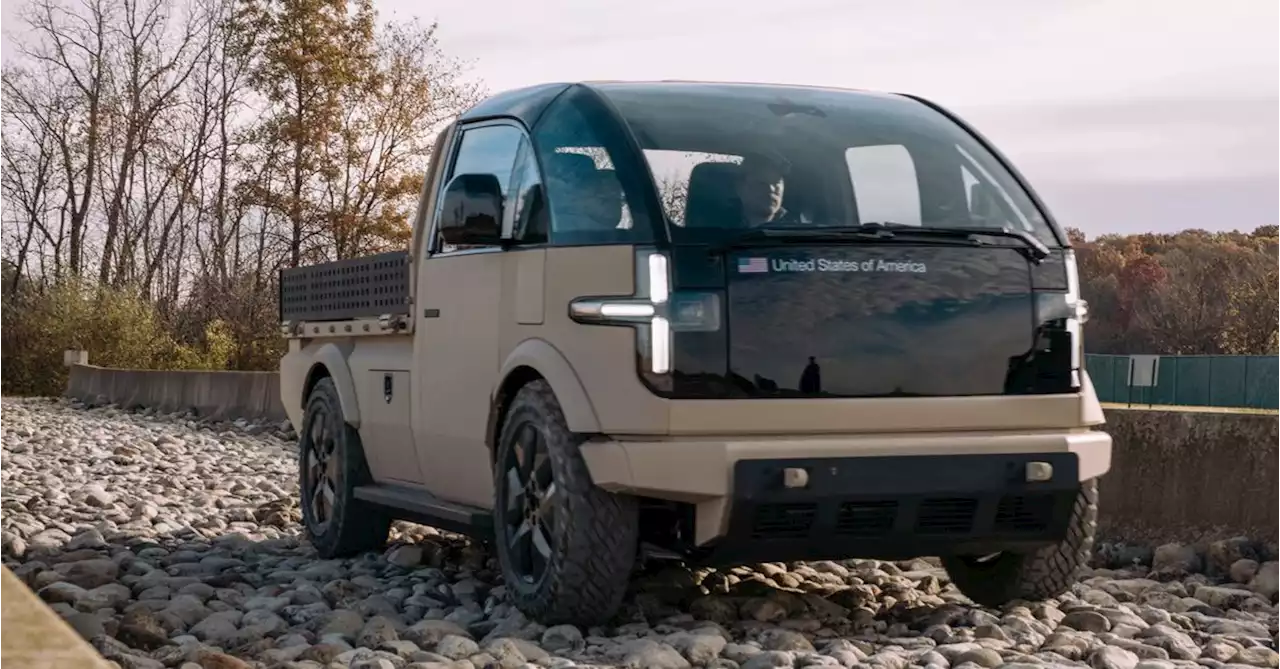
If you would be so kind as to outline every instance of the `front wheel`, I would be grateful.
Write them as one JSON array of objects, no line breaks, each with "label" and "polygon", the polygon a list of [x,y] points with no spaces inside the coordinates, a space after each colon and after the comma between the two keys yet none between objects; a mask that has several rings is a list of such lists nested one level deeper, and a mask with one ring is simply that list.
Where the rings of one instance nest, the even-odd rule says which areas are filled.
[{"label": "front wheel", "polygon": [[1057,543],[1029,553],[1001,553],[985,558],[962,556],[944,556],[941,561],[952,581],[966,596],[982,606],[999,607],[1013,600],[1037,601],[1056,597],[1067,591],[1075,580],[1080,568],[1088,563],[1094,543],[1097,526],[1098,499],[1097,480],[1091,479],[1082,483],[1074,505],[1066,537]]},{"label": "front wheel", "polygon": [[617,612],[627,589],[638,546],[638,506],[634,498],[613,494],[594,486],[579,450],[581,439],[569,431],[551,387],[543,381],[535,381],[518,390],[500,432],[495,461],[495,546],[504,580],[517,608],[528,617],[546,625],[566,623],[588,626],[605,622]]}]

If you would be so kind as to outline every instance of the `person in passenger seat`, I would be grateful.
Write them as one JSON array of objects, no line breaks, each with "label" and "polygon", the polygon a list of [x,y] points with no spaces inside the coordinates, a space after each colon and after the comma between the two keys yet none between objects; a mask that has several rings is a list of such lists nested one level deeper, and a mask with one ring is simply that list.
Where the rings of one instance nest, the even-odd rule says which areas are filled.
[{"label": "person in passenger seat", "polygon": [[795,215],[782,206],[785,189],[785,183],[789,170],[787,165],[781,161],[762,156],[754,155],[745,157],[739,167],[735,184],[735,193],[747,226],[786,225],[809,222],[801,215]]}]

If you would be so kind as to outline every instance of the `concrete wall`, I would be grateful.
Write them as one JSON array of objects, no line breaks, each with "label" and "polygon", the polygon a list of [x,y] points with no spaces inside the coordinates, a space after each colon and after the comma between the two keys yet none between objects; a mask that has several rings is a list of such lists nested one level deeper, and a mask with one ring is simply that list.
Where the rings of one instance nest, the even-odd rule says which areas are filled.
[{"label": "concrete wall", "polygon": [[[1241,535],[1273,542],[1277,540],[1278,502],[1277,415],[1266,415],[1107,408],[1107,429],[1115,440],[1112,471],[1102,479],[1100,530],[1105,538],[1155,542],[1210,540]],[[90,402],[105,401],[127,407],[155,407],[170,411],[194,408],[200,415],[217,418],[262,417],[284,420],[285,415],[279,399],[278,374],[271,372],[139,371],[98,368],[72,361],[67,395]]]},{"label": "concrete wall", "polygon": [[1277,541],[1278,509],[1278,423],[1277,415],[1125,409],[1108,409],[1106,430],[1114,437],[1113,468],[1100,482],[1100,529],[1104,536],[1150,542],[1213,540],[1245,535],[1258,540]]},{"label": "concrete wall", "polygon": [[66,395],[88,402],[109,402],[126,408],[147,407],[168,411],[194,409],[200,416],[217,419],[246,417],[284,420],[286,416],[280,401],[279,375],[273,372],[160,371],[111,369],[82,364],[72,364],[70,371]]}]

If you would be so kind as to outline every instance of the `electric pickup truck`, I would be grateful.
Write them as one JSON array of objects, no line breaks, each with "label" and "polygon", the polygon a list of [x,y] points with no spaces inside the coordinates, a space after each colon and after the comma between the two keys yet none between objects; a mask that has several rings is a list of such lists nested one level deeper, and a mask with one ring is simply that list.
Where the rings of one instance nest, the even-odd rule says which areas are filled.
[{"label": "electric pickup truck", "polygon": [[424,523],[491,542],[511,597],[521,612],[544,623],[599,624],[617,613],[637,561],[653,554],[705,566],[827,559],[938,556],[961,592],[982,605],[1051,598],[1067,590],[1092,552],[1099,480],[1110,468],[1112,441],[1082,359],[1081,327],[1087,315],[1068,238],[1022,176],[975,129],[935,103],[910,95],[783,85],[677,82],[590,82],[537,85],[492,96],[462,114],[439,134],[420,196],[408,250],[282,270],[280,277],[280,322],[289,347],[280,364],[282,401],[298,434],[303,521],[310,540],[324,558],[380,549],[395,518]]}]

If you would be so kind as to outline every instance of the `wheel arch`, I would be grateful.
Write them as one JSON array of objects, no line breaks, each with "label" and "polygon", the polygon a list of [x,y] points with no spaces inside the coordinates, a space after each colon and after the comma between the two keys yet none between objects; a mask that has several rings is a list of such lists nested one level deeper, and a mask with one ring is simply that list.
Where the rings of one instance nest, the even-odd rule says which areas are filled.
[{"label": "wheel arch", "polygon": [[492,454],[495,450],[497,435],[507,410],[519,389],[532,381],[543,380],[550,386],[563,413],[568,428],[575,433],[594,434],[601,432],[599,421],[589,397],[579,378],[564,355],[548,342],[541,339],[527,339],[512,350],[503,363],[498,376],[500,381],[492,394],[486,438]]},{"label": "wheel arch", "polygon": [[360,412],[354,382],[344,354],[337,345],[330,343],[319,348],[314,356],[314,361],[308,371],[302,388],[301,401],[304,408],[314,387],[322,378],[330,378],[333,382],[338,395],[344,420],[353,427],[359,428],[360,422]]}]

